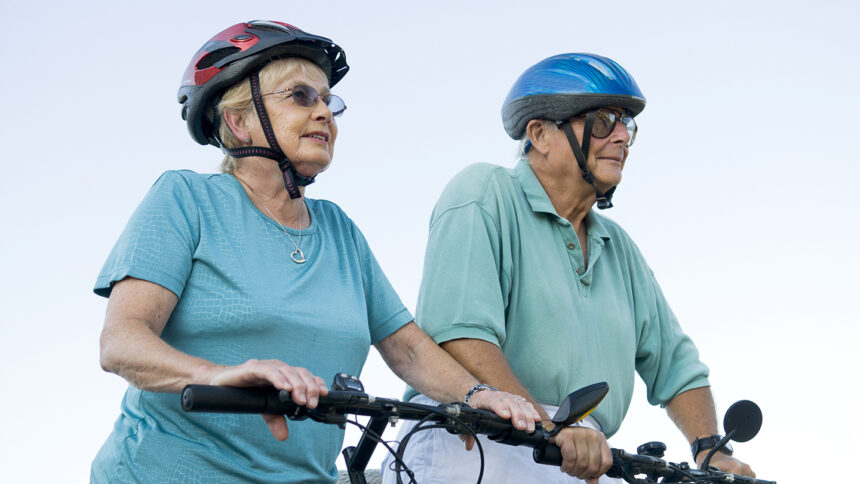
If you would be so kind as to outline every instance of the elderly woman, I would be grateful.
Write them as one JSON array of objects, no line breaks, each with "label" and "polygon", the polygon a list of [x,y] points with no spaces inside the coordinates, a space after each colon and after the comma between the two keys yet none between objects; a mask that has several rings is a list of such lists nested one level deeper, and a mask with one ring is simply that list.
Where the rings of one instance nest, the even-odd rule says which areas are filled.
[{"label": "elderly woman", "polygon": [[[306,421],[287,424],[282,416],[259,417],[182,413],[176,393],[189,383],[242,386],[267,385],[290,391],[295,401],[313,408],[328,389],[323,380],[338,372],[359,374],[372,343],[397,375],[439,401],[462,400],[472,389],[484,387],[432,341],[414,323],[380,269],[360,231],[335,203],[304,198],[305,187],[330,165],[338,130],[334,119],[346,110],[342,100],[328,91],[348,70],[343,50],[329,40],[279,22],[257,21],[235,25],[213,37],[193,58],[178,94],[183,116],[195,141],[220,146],[227,155],[221,174],[202,175],[187,171],[166,172],[154,185],[129,222],[98,277],[94,292],[109,298],[101,341],[101,365],[130,382],[116,426],[92,465],[92,482],[333,482],[344,432],[336,427]],[[533,429],[538,416],[531,404],[506,392],[474,392],[469,403],[511,418],[520,429]]]}]

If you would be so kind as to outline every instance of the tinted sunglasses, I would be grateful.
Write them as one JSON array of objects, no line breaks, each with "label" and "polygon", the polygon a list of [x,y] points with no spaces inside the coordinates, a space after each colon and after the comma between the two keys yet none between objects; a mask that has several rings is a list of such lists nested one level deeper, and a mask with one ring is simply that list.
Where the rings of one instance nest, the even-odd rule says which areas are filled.
[{"label": "tinted sunglasses", "polygon": [[626,129],[630,138],[626,145],[631,146],[635,139],[638,128],[634,118],[625,113],[604,109],[600,109],[585,114],[588,116],[593,116],[594,120],[591,135],[596,138],[603,139],[609,136],[613,131],[617,123],[621,123]]},{"label": "tinted sunglasses", "polygon": [[263,95],[263,96],[275,94],[287,93],[283,99],[291,98],[298,106],[309,108],[314,107],[321,98],[334,117],[338,117],[346,110],[346,106],[343,100],[339,96],[331,94],[321,95],[315,88],[304,85],[298,85],[292,88],[277,90]]}]

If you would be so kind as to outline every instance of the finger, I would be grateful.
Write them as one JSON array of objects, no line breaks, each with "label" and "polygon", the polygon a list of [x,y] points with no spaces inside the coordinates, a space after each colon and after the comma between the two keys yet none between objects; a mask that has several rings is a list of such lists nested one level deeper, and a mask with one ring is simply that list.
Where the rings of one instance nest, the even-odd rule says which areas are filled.
[{"label": "finger", "polygon": [[536,411],[534,407],[531,403],[524,399],[523,399],[520,404],[523,409],[524,416],[524,420],[526,421],[528,431],[533,432],[536,426],[535,424],[540,421],[540,414]]},{"label": "finger", "polygon": [[573,476],[575,472],[577,463],[577,445],[574,441],[572,433],[568,429],[564,429],[555,437],[556,443],[560,448],[562,455],[562,460],[561,471],[567,474]]},{"label": "finger", "polygon": [[316,384],[319,389],[319,393],[322,397],[323,396],[327,395],[329,391],[327,386],[324,380],[318,376],[314,376],[314,379]]},{"label": "finger", "polygon": [[307,402],[306,406],[309,408],[315,408],[319,400],[320,390],[317,380],[317,377],[304,368],[298,367],[294,367],[299,378],[301,378],[305,393],[305,397]]},{"label": "finger", "polygon": [[589,442],[589,447],[590,455],[588,472],[591,474],[588,477],[598,478],[606,473],[612,465],[612,455],[604,434],[600,431],[588,429],[587,434]]},{"label": "finger", "polygon": [[279,368],[279,372],[287,379],[288,384],[286,389],[290,391],[290,397],[297,405],[305,406],[309,404],[308,383],[301,373],[302,368],[284,365]]},{"label": "finger", "polygon": [[584,472],[584,476],[588,478],[599,478],[603,473],[601,471],[603,464],[603,451],[601,443],[601,435],[595,431],[587,433],[588,447],[588,464]]},{"label": "finger", "polygon": [[592,477],[592,473],[589,469],[591,462],[589,443],[587,439],[583,437],[580,433],[576,442],[576,463],[574,467],[574,476],[580,478]]},{"label": "finger", "polygon": [[287,439],[289,435],[289,429],[285,417],[282,415],[275,415],[263,414],[262,416],[266,423],[270,431],[275,438],[280,441],[283,441]]},{"label": "finger", "polygon": [[612,453],[606,440],[603,434],[602,456],[601,458],[602,464],[600,468],[599,475],[603,475],[612,467],[613,461]]},{"label": "finger", "polygon": [[535,422],[531,414],[531,409],[533,408],[530,403],[520,397],[514,403],[512,410],[512,421],[515,427],[521,430],[524,430],[528,432],[533,432],[535,428]]}]

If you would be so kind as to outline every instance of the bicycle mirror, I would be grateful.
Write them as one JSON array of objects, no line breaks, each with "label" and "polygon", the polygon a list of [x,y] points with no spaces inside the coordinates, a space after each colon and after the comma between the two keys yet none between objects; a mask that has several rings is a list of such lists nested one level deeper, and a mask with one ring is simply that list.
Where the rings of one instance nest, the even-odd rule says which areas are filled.
[{"label": "bicycle mirror", "polygon": [[760,430],[762,423],[762,413],[758,405],[749,400],[741,400],[731,405],[725,415],[723,424],[725,432],[728,434],[733,431],[732,440],[739,442],[745,442],[751,440]]},{"label": "bicycle mirror", "polygon": [[593,411],[607,394],[609,390],[609,385],[605,382],[600,382],[582,388],[570,394],[564,399],[552,420],[558,429],[580,421]]}]

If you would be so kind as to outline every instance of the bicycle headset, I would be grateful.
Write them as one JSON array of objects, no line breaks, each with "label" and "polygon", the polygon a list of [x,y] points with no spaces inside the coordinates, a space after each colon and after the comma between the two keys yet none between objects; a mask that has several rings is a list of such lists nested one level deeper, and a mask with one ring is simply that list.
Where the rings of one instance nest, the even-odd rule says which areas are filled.
[{"label": "bicycle headset", "polygon": [[[343,78],[349,69],[343,49],[327,38],[307,33],[289,24],[275,21],[256,20],[234,25],[217,34],[204,44],[193,57],[183,76],[177,97],[182,106],[181,115],[186,122],[191,137],[202,145],[210,144],[219,147],[225,154],[235,157],[260,156],[277,161],[283,174],[285,186],[292,199],[301,197],[297,186],[306,186],[314,181],[314,177],[307,177],[297,173],[292,163],[278,145],[262,100],[259,85],[259,71],[270,61],[281,58],[301,57],[309,60],[322,69],[332,87]],[[221,97],[225,91],[247,77],[250,81],[253,103],[270,147],[252,146],[230,149],[218,137],[219,121],[216,110]]]},{"label": "bicycle headset", "polygon": [[[604,193],[595,185],[594,178],[588,169],[587,160],[593,124],[587,118],[581,142],[577,140],[567,120],[583,113],[602,107],[619,107],[635,118],[644,108],[646,101],[635,81],[625,69],[611,59],[593,54],[575,53],[566,53],[547,58],[529,68],[517,79],[506,98],[502,108],[502,117],[505,130],[511,138],[518,140],[523,138],[527,123],[533,119],[545,119],[553,121],[562,126],[567,136],[583,178],[595,188],[599,210],[613,207],[611,200],[616,187],[612,187]],[[523,155],[528,151],[531,143],[527,143]]]}]

